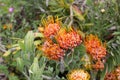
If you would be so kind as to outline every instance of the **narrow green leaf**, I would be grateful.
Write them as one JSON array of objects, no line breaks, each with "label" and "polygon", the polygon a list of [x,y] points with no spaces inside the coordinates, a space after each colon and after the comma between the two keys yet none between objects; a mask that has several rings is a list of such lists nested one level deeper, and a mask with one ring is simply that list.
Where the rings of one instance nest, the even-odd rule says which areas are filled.
[{"label": "narrow green leaf", "polygon": [[22,72],[24,67],[24,63],[22,59],[19,57],[16,59],[17,64],[17,68]]},{"label": "narrow green leaf", "polygon": [[33,52],[34,46],[34,35],[32,31],[29,31],[25,37],[24,41],[25,41],[24,45],[25,43],[24,47],[25,45],[25,51],[26,53]]}]

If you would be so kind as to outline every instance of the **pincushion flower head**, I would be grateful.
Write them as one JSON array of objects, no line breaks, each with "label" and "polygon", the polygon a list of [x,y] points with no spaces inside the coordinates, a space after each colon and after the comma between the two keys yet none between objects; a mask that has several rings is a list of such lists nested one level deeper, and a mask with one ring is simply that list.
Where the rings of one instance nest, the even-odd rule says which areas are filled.
[{"label": "pincushion flower head", "polygon": [[120,80],[118,79],[117,79],[114,71],[113,71],[109,73],[108,72],[105,76],[105,79],[103,80]]},{"label": "pincushion flower head", "polygon": [[106,74],[105,77],[105,79],[103,80],[120,80],[120,66],[119,66],[114,69],[116,70],[111,71],[111,72]]},{"label": "pincushion flower head", "polygon": [[68,50],[66,49],[71,49],[81,44],[82,42],[82,38],[80,34],[75,30],[71,27],[67,30],[66,28],[61,28],[60,31],[59,30],[57,37],[56,35],[56,39],[61,48],[65,49]]},{"label": "pincushion flower head", "polygon": [[70,80],[89,80],[90,78],[90,76],[88,72],[81,69],[76,69],[78,70],[72,70],[69,74],[68,72],[67,79]]},{"label": "pincushion flower head", "polygon": [[104,69],[104,65],[102,61],[100,60],[99,60],[94,64],[92,65],[93,69],[97,70]]},{"label": "pincushion flower head", "polygon": [[101,42],[98,38],[97,36],[91,34],[86,37],[84,43],[88,54],[89,53],[95,61],[96,60],[97,60],[102,58],[106,56],[106,48]]},{"label": "pincushion flower head", "polygon": [[43,25],[45,26],[44,31],[44,36],[47,38],[53,37],[53,36],[57,34],[57,33],[60,29],[60,20],[59,22],[58,17],[55,21],[54,18],[51,16],[49,16],[47,20],[43,20]]},{"label": "pincushion flower head", "polygon": [[120,80],[120,66],[118,66],[115,70],[115,72],[117,80]]},{"label": "pincushion flower head", "polygon": [[42,49],[44,53],[45,56],[52,60],[60,60],[64,55],[64,50],[60,48],[58,44],[52,43],[52,41],[48,40],[50,41],[45,41],[42,47]]}]

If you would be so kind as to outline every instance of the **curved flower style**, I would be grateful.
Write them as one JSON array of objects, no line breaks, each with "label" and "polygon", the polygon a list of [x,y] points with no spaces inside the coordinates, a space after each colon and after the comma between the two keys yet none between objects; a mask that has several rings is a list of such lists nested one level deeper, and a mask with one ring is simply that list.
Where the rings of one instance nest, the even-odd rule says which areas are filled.
[{"label": "curved flower style", "polygon": [[83,69],[80,69],[76,70],[72,70],[67,76],[68,80],[89,80],[90,78],[90,76],[87,71],[81,70]]},{"label": "curved flower style", "polygon": [[71,49],[81,44],[82,40],[82,38],[80,34],[78,34],[78,32],[72,29],[71,30],[67,32],[67,30],[65,29],[61,29],[58,34],[56,38],[58,43],[60,46],[62,48],[68,50],[66,49]]},{"label": "curved flower style", "polygon": [[49,42],[51,41],[47,41],[45,42],[44,43],[42,49],[44,53],[44,55],[50,59],[54,60],[58,60],[64,56],[64,50],[59,47],[60,46],[54,43]]},{"label": "curved flower style", "polygon": [[103,45],[99,39],[98,38],[98,37],[91,34],[90,35],[86,37],[85,41],[84,41],[87,52],[91,55],[94,60],[97,60],[102,58],[106,56],[106,49],[104,45],[103,47]]},{"label": "curved flower style", "polygon": [[44,32],[44,36],[47,38],[53,37],[53,36],[57,34],[57,33],[60,29],[60,23],[57,18],[55,22],[53,18],[54,17],[47,17],[49,18],[45,21],[44,19],[43,24],[45,27]]}]

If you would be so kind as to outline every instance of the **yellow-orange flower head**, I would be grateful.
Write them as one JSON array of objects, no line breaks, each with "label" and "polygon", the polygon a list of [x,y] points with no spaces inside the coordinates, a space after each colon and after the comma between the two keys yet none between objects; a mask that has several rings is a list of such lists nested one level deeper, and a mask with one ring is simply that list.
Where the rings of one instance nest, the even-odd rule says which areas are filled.
[{"label": "yellow-orange flower head", "polygon": [[91,34],[87,36],[84,42],[85,44],[86,49],[88,53],[92,56],[93,59],[97,60],[102,58],[106,56],[106,48],[105,47],[98,38],[98,37]]},{"label": "yellow-orange flower head", "polygon": [[77,70],[73,70],[69,73],[68,74],[67,76],[68,80],[89,80],[90,78],[90,76],[87,71],[81,70],[83,69],[79,69]]},{"label": "yellow-orange flower head", "polygon": [[59,23],[58,19],[54,20],[53,17],[47,17],[49,18],[45,21],[44,19],[43,23],[45,27],[44,32],[44,36],[47,38],[53,37],[53,36],[57,34],[57,33],[60,29],[60,21]]},{"label": "yellow-orange flower head", "polygon": [[57,41],[61,48],[65,49],[68,50],[66,49],[71,49],[81,44],[82,40],[82,38],[80,34],[78,34],[78,32],[74,30],[73,29],[67,32],[66,29],[61,29],[58,34],[56,40],[57,38]]},{"label": "yellow-orange flower head", "polygon": [[44,42],[42,50],[43,50],[45,56],[52,60],[58,60],[64,56],[64,50],[60,48],[58,44],[52,43],[49,41],[45,41],[47,42]]}]

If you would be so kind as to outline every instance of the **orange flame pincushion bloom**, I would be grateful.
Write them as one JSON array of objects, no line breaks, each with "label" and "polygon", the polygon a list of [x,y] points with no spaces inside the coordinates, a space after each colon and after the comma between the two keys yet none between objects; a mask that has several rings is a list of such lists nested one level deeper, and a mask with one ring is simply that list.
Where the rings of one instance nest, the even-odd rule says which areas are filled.
[{"label": "orange flame pincushion bloom", "polygon": [[115,72],[117,80],[120,80],[120,66],[118,66],[115,70]]},{"label": "orange flame pincushion bloom", "polygon": [[104,69],[104,65],[102,61],[100,60],[99,60],[93,65],[92,65],[95,70]]},{"label": "orange flame pincushion bloom", "polygon": [[90,79],[90,75],[88,74],[89,73],[81,69],[77,69],[79,70],[72,70],[67,76],[68,80],[89,80]]},{"label": "orange flame pincushion bloom", "polygon": [[53,18],[54,17],[47,17],[49,18],[45,21],[44,19],[43,23],[45,27],[44,32],[44,36],[47,38],[54,36],[56,33],[57,35],[57,33],[60,29],[60,23],[57,18],[55,22]]},{"label": "orange flame pincushion bloom", "polygon": [[61,48],[68,50],[66,49],[71,49],[81,44],[82,40],[82,38],[80,34],[78,34],[78,32],[72,29],[71,30],[67,32],[67,30],[65,29],[61,29],[58,34],[56,40],[57,38],[57,41]]},{"label": "orange flame pincushion bloom", "polygon": [[84,41],[87,52],[91,55],[94,60],[97,60],[102,58],[106,56],[106,49],[102,44],[100,40],[99,41],[98,37],[91,34],[90,35],[86,37],[85,41]]},{"label": "orange flame pincushion bloom", "polygon": [[51,41],[47,41],[45,42],[44,42],[42,50],[43,50],[45,56],[52,60],[58,60],[64,56],[64,50],[63,50],[59,47],[60,46],[54,43],[49,42]]},{"label": "orange flame pincushion bloom", "polygon": [[105,76],[105,79],[103,80],[117,80],[116,76],[114,72],[109,72],[111,73],[107,73]]},{"label": "orange flame pincushion bloom", "polygon": [[103,80],[120,80],[120,66],[119,66],[117,67],[116,68],[116,69],[112,71],[111,72],[106,74],[105,77],[105,79]]}]

